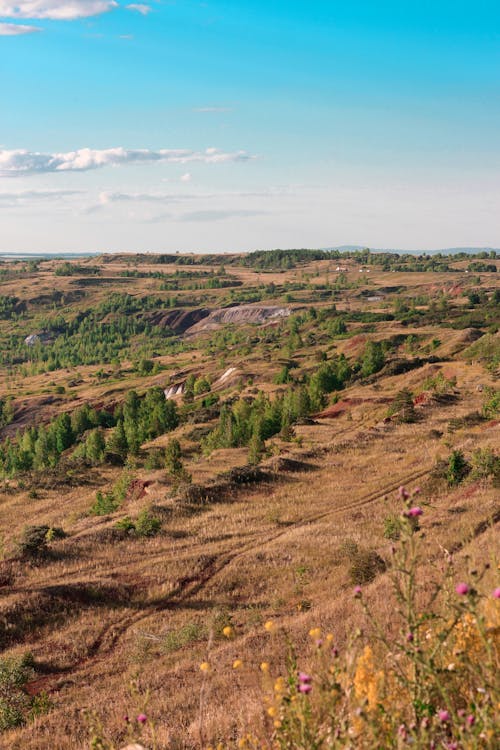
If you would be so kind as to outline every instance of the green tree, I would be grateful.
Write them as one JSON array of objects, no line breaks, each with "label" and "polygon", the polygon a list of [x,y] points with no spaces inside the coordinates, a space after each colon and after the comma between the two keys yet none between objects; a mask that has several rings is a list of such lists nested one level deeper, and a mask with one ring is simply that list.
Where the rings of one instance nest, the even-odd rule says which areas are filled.
[{"label": "green tree", "polygon": [[105,442],[103,434],[100,429],[94,429],[89,434],[85,442],[85,457],[93,464],[98,464],[102,462],[104,458],[105,448]]},{"label": "green tree", "polygon": [[369,341],[366,345],[361,366],[361,374],[365,377],[376,373],[381,370],[385,362],[385,358],[383,348],[381,343],[376,341]]},{"label": "green tree", "polygon": [[71,419],[69,413],[63,413],[56,418],[54,425],[54,433],[56,449],[58,453],[61,453],[70,447],[74,441],[74,435],[71,424]]}]

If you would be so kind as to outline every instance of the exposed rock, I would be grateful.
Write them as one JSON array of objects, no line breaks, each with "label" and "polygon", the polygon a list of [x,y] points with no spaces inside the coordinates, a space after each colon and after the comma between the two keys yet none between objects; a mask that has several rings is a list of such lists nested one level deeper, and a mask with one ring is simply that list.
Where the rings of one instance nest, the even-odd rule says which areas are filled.
[{"label": "exposed rock", "polygon": [[175,309],[170,311],[158,311],[146,315],[145,318],[154,325],[161,327],[170,328],[175,334],[181,334],[210,315],[210,310],[202,308],[190,310]]},{"label": "exposed rock", "polygon": [[221,309],[216,309],[198,323],[189,329],[190,334],[214,329],[222,325],[235,324],[263,324],[289,316],[292,311],[288,308],[273,306],[247,305],[241,305],[233,307]]}]

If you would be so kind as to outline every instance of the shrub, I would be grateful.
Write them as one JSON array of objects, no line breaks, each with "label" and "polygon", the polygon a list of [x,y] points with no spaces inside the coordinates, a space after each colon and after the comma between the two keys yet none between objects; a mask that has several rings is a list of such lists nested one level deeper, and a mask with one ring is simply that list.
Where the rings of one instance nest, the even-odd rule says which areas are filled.
[{"label": "shrub", "polygon": [[373,581],[378,574],[386,570],[386,564],[382,557],[374,550],[370,549],[358,549],[351,559],[351,564],[349,570],[349,576],[352,583],[360,585]]},{"label": "shrub", "polygon": [[32,700],[26,691],[26,685],[33,677],[34,673],[28,658],[24,657],[20,659],[6,658],[0,660],[0,731],[4,731],[24,724],[32,706]]},{"label": "shrub", "polygon": [[394,416],[399,423],[412,423],[416,421],[416,414],[413,402],[413,398],[411,392],[408,390],[401,390],[394,399],[388,410],[388,416]]},{"label": "shrub", "polygon": [[21,538],[17,545],[19,553],[25,557],[33,557],[42,556],[48,552],[48,541],[47,537],[50,527],[46,525],[32,525],[27,527],[23,530]]},{"label": "shrub", "polygon": [[115,528],[128,534],[135,532],[135,524],[129,516],[125,516],[124,518],[118,520],[115,525]]},{"label": "shrub", "polygon": [[470,473],[470,466],[466,460],[462,451],[458,450],[453,450],[449,458],[447,470],[446,474],[446,478],[449,486],[456,486]]},{"label": "shrub", "polygon": [[141,511],[135,523],[135,533],[141,537],[149,537],[154,536],[160,532],[161,528],[161,521],[150,513],[146,508],[145,510]]},{"label": "shrub", "polygon": [[108,515],[112,513],[119,507],[119,503],[115,498],[112,492],[108,492],[104,494],[99,491],[96,494],[96,499],[89,512],[94,515],[101,516]]},{"label": "shrub", "polygon": [[486,392],[486,398],[482,408],[482,415],[486,418],[492,419],[500,413],[500,390],[495,390],[489,387]]},{"label": "shrub", "polygon": [[479,449],[472,454],[471,463],[471,478],[486,478],[491,477],[496,478],[500,476],[500,456],[497,456],[491,448],[487,448],[483,449]]}]

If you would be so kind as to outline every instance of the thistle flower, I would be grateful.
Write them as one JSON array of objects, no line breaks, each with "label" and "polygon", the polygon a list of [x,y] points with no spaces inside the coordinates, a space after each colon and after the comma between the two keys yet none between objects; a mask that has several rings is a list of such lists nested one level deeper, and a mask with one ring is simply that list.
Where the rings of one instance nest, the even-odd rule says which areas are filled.
[{"label": "thistle flower", "polygon": [[299,692],[303,694],[308,694],[311,692],[312,688],[311,684],[307,683],[301,683],[298,688]]},{"label": "thistle flower", "polygon": [[300,683],[310,683],[312,679],[311,676],[306,673],[302,672],[299,672],[298,677]]},{"label": "thistle flower", "polygon": [[493,598],[500,599],[500,588],[496,588],[493,592]]},{"label": "thistle flower", "polygon": [[362,593],[362,589],[359,585],[354,588],[354,597],[357,598],[361,598]]},{"label": "thistle flower", "polygon": [[407,511],[405,515],[412,518],[417,517],[423,515],[423,511],[421,507],[417,506],[411,508]]},{"label": "thistle flower", "polygon": [[449,722],[451,717],[449,712],[446,710],[439,710],[438,713],[438,717],[441,722],[445,723]]},{"label": "thistle flower", "polygon": [[459,595],[467,595],[470,591],[469,587],[467,583],[461,582],[463,583],[458,583],[455,588],[456,593]]},{"label": "thistle flower", "polygon": [[405,500],[409,498],[409,494],[407,490],[406,490],[404,486],[400,486],[398,490],[398,495],[400,499],[404,499]]},{"label": "thistle flower", "polygon": [[147,721],[147,717],[144,713],[140,713],[137,717],[137,722],[141,724],[145,724]]},{"label": "thistle flower", "polygon": [[466,721],[467,726],[471,727],[474,725],[475,721],[475,716],[471,714],[467,716]]}]

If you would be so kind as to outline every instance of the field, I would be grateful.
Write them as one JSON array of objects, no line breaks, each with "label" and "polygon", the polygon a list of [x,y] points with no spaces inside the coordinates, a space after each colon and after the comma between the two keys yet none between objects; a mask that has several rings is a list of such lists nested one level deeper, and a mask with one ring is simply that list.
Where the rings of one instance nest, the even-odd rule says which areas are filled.
[{"label": "field", "polygon": [[[137,738],[148,748],[205,748],[211,745],[271,747],[274,727],[262,699],[266,674],[283,674],[291,641],[304,669],[313,669],[308,631],[332,632],[337,649],[346,649],[358,627],[367,639],[375,632],[352,590],[358,584],[371,613],[384,625],[387,639],[397,639],[400,625],[391,592],[392,548],[398,542],[403,486],[421,505],[418,606],[427,606],[435,578],[446,579],[453,561],[450,586],[477,575],[485,592],[498,588],[499,457],[500,261],[496,258],[400,258],[359,253],[343,256],[276,251],[265,256],[104,256],[90,259],[5,262],[0,268],[0,542],[0,644],[4,652],[0,677],[0,747],[20,750],[118,748]],[[494,747],[497,737],[486,735],[456,747]],[[2,674],[16,669],[15,702]],[[317,747],[293,740],[279,747]]]}]

